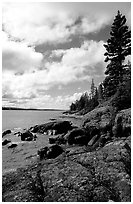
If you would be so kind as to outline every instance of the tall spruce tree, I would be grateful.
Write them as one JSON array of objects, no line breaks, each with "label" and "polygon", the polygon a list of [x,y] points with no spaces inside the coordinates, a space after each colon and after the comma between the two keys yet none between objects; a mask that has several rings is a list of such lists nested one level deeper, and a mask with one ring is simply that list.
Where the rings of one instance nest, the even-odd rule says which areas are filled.
[{"label": "tall spruce tree", "polygon": [[101,82],[98,87],[98,99],[99,103],[102,102],[103,98],[104,98],[103,95],[104,95],[103,90],[103,86]]},{"label": "tall spruce tree", "polygon": [[94,83],[94,79],[92,79],[91,88],[91,97],[93,98],[94,97],[96,88]]},{"label": "tall spruce tree", "polygon": [[105,93],[107,97],[111,96],[112,95],[116,92],[117,86],[122,80],[124,72],[125,72],[125,67],[124,63],[125,57],[131,54],[131,31],[128,31],[128,27],[126,24],[126,17],[119,12],[121,11],[118,11],[117,15],[116,15],[113,23],[111,29],[110,35],[111,35],[110,39],[107,40],[107,44],[104,44],[105,49],[106,47],[106,52],[104,55],[106,56],[105,61],[105,62],[109,62],[109,63],[105,72],[105,73],[107,76],[104,81],[103,84],[105,89]]}]

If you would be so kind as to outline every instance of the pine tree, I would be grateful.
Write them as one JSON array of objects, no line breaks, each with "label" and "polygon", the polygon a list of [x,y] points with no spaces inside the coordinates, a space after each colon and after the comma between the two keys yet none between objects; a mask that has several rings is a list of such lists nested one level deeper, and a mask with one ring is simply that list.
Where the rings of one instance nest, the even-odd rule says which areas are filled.
[{"label": "pine tree", "polygon": [[76,110],[76,106],[73,102],[70,106],[70,111],[75,111]]},{"label": "pine tree", "polygon": [[[107,40],[107,44],[104,44],[105,49],[106,47],[106,52],[104,55],[106,56],[105,61],[105,62],[109,62],[109,63],[105,72],[106,75],[108,75],[105,79],[103,83],[105,88],[105,91],[107,96],[110,96],[116,92],[117,86],[122,80],[124,72],[125,72],[125,66],[123,63],[125,59],[125,57],[131,54],[131,31],[128,31],[128,27],[126,24],[126,17],[119,12],[121,11],[118,11],[117,15],[116,15],[113,23],[111,29],[110,35],[111,35],[110,39]],[[107,87],[110,86],[112,87]]]},{"label": "pine tree", "polygon": [[104,95],[103,91],[103,87],[102,83],[100,83],[98,89],[98,101],[101,102],[102,102],[103,98],[104,98],[103,95]]},{"label": "pine tree", "polygon": [[95,94],[95,90],[96,88],[94,83],[94,79],[92,79],[91,88],[91,97],[93,98]]}]

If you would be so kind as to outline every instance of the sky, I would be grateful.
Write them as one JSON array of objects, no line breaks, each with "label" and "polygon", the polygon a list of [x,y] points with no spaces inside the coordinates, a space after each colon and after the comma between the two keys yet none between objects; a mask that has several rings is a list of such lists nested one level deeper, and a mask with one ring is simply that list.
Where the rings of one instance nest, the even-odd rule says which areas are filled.
[{"label": "sky", "polygon": [[104,61],[105,57],[104,58],[105,49],[103,45],[110,36],[111,25],[118,10],[127,17],[127,25],[131,28],[131,4],[128,2],[91,2],[79,3],[74,2],[44,3],[45,2],[35,3],[31,2],[27,3],[13,3],[9,2],[2,5],[2,88],[2,105],[4,106],[28,108],[47,108],[68,109],[71,103],[79,98],[85,91],[90,92],[90,88],[92,79],[93,77],[96,87],[105,77],[104,73],[107,65]]}]

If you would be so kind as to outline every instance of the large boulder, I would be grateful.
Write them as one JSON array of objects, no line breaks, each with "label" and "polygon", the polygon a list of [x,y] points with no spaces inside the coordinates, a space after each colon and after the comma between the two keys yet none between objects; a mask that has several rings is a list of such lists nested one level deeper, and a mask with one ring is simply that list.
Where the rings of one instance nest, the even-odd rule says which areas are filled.
[{"label": "large boulder", "polygon": [[2,141],[2,146],[4,146],[11,142],[11,140],[5,139],[6,140]]},{"label": "large boulder", "polygon": [[55,158],[64,152],[61,146],[57,145],[53,145],[49,147],[47,153],[47,158],[50,159]]},{"label": "large boulder", "polygon": [[127,109],[121,111],[116,115],[114,124],[113,129],[113,135],[116,137],[129,137],[127,136],[131,135],[131,108]]},{"label": "large boulder", "polygon": [[11,130],[5,130],[4,132],[3,130],[2,137],[4,137],[6,135],[11,133]]},{"label": "large boulder", "polygon": [[29,131],[25,131],[27,132],[21,133],[21,140],[24,141],[32,141],[34,139],[34,135]]},{"label": "large boulder", "polygon": [[51,159],[55,158],[64,152],[62,148],[61,146],[60,148],[60,146],[56,144],[48,147],[47,146],[43,148],[42,147],[39,151],[38,149],[38,154],[40,158],[40,160],[45,159]]},{"label": "large boulder", "polygon": [[89,139],[89,137],[86,132],[84,128],[77,128],[72,130],[68,133],[66,133],[68,134],[64,136],[66,137],[64,137],[66,141],[67,141],[69,145],[76,144],[84,144],[84,145],[88,143]]},{"label": "large boulder", "polygon": [[112,133],[112,122],[114,118],[115,114],[113,107],[106,105],[108,106],[103,107],[99,107],[93,110],[85,115],[82,120],[82,125],[90,135],[90,138],[95,137],[93,136],[101,134],[100,135],[104,134],[108,132],[110,132],[111,135]]},{"label": "large boulder", "polygon": [[53,122],[49,122],[41,125],[37,125],[35,126],[30,128],[29,130],[32,132],[37,133],[35,132],[43,133],[51,135],[55,135],[59,134],[66,133],[70,130],[72,129],[72,125],[70,121],[51,121]]},{"label": "large boulder", "polygon": [[88,143],[88,139],[87,135],[83,135],[75,137],[74,142],[76,144],[83,145],[87,145]]},{"label": "large boulder", "polygon": [[58,122],[54,123],[53,128],[53,130],[56,130],[58,132],[55,134],[59,134],[66,133],[70,130],[72,129],[72,123],[69,121],[56,121]]}]

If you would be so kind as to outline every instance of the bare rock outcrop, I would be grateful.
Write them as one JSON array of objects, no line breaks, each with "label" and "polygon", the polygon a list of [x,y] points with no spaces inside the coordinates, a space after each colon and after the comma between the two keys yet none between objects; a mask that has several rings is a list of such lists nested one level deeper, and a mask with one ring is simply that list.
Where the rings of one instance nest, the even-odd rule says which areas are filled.
[{"label": "bare rock outcrop", "polygon": [[129,145],[131,141],[131,137],[127,137],[127,140],[120,138],[114,141],[110,142],[103,147],[96,151],[90,152],[86,151],[82,146],[79,151],[73,149],[73,154],[67,154],[63,153],[58,157],[54,159],[50,160],[43,160],[40,162],[26,168],[16,170],[15,172],[11,172],[4,175],[2,184],[3,184],[2,198],[3,202],[40,202],[38,201],[45,202],[111,202],[109,201],[118,202],[131,202],[131,150]]},{"label": "bare rock outcrop", "polygon": [[116,115],[113,128],[113,135],[116,137],[128,137],[131,133],[131,108],[127,109],[121,111]]}]

